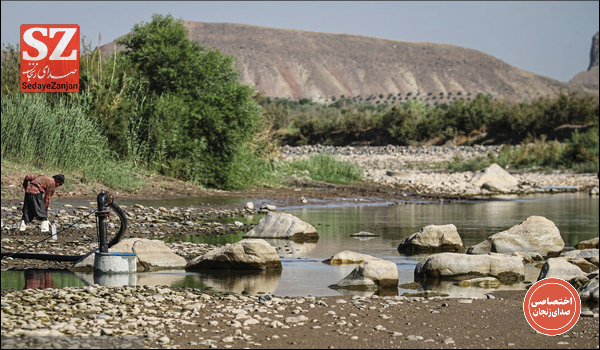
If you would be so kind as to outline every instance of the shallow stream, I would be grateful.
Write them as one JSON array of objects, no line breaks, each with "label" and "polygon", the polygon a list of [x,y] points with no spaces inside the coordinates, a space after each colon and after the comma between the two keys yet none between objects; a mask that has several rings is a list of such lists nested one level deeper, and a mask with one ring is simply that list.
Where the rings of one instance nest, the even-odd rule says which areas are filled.
[{"label": "shallow stream", "polygon": [[[599,233],[599,199],[584,193],[542,194],[491,201],[391,205],[385,202],[365,205],[358,203],[326,204],[314,203],[304,206],[281,208],[277,210],[292,214],[316,227],[320,237],[317,243],[296,243],[283,240],[267,240],[272,246],[279,247],[284,271],[279,274],[222,272],[209,274],[180,271],[141,273],[100,279],[89,273],[74,273],[62,271],[28,271],[2,271],[2,289],[22,289],[29,285],[44,287],[82,286],[94,283],[124,285],[165,285],[176,287],[210,288],[220,291],[245,292],[252,294],[268,293],[283,296],[332,296],[349,293],[342,290],[335,290],[328,287],[348,275],[356,266],[331,266],[321,262],[344,249],[366,254],[395,262],[398,267],[400,284],[414,281],[413,271],[420,257],[400,255],[396,249],[402,240],[427,225],[455,224],[465,246],[474,245],[486,239],[490,235],[506,230],[533,215],[543,216],[554,222],[559,229],[568,249],[581,241],[597,237]],[[471,297],[482,296],[494,289],[456,287],[451,281],[432,284],[421,283],[419,290],[434,290],[456,297]],[[239,241],[243,234],[216,237],[201,237],[197,236],[171,237],[164,240],[170,242],[181,240],[199,243],[221,244]],[[141,201],[135,202],[143,205],[174,206],[199,205],[203,203],[217,203],[214,198],[188,198],[176,200],[147,202]],[[536,281],[540,269],[532,265],[526,265],[526,281]],[[225,219],[224,222],[242,221],[246,224],[256,224],[263,215],[255,215],[250,217]],[[359,231],[367,231],[380,236],[367,239],[349,237]],[[512,285],[503,285],[500,289],[525,289],[525,283],[519,282]],[[246,203],[243,199],[228,198],[231,203]],[[398,294],[415,291],[398,287]],[[353,292],[364,295],[373,294]]]}]

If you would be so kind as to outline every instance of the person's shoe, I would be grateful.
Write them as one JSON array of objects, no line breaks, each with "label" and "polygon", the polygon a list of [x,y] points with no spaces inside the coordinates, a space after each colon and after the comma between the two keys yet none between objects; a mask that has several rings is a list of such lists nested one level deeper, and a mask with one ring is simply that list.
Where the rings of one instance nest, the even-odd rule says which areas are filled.
[{"label": "person's shoe", "polygon": [[27,228],[27,226],[25,222],[23,221],[25,220],[22,220],[19,228],[19,232],[20,230],[21,232],[26,230]]},{"label": "person's shoe", "polygon": [[41,232],[46,233],[44,232],[49,232],[49,221],[47,220],[41,222]]}]

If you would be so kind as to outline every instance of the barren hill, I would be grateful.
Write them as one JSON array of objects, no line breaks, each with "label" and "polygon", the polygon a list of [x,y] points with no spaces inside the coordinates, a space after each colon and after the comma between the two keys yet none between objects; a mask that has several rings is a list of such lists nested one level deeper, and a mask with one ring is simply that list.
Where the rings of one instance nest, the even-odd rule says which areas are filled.
[{"label": "barren hill", "polygon": [[[216,48],[229,55],[236,57],[242,83],[251,85],[271,97],[309,98],[322,101],[343,95],[347,97],[359,96],[365,99],[371,95],[393,95],[405,98],[408,93],[435,96],[453,94],[484,93],[511,100],[525,100],[541,96],[548,96],[570,89],[567,84],[513,67],[500,60],[479,51],[451,45],[393,40],[345,34],[336,34],[269,28],[242,24],[185,22],[191,39],[210,49]],[[105,54],[114,50],[114,44],[110,43],[101,48]]]},{"label": "barren hill", "polygon": [[569,83],[578,86],[585,88],[589,90],[599,90],[599,34],[598,31],[592,39],[592,46],[590,52],[590,63],[589,67],[587,71],[583,71],[576,75]]}]

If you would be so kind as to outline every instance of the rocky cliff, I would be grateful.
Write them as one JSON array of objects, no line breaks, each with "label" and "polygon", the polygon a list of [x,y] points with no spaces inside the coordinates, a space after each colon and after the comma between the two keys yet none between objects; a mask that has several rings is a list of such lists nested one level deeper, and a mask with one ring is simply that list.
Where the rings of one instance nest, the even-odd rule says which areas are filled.
[{"label": "rocky cliff", "polygon": [[[191,39],[210,49],[216,48],[229,55],[236,57],[242,83],[252,85],[269,97],[310,98],[319,102],[342,96],[367,98],[371,95],[399,96],[406,99],[407,95],[434,96],[450,96],[484,93],[511,100],[526,100],[540,96],[549,96],[568,89],[567,84],[519,69],[489,55],[472,49],[450,45],[392,40],[345,34],[337,34],[268,28],[241,24],[207,23],[184,21]],[[101,48],[105,54],[116,48],[112,42]]]},{"label": "rocky cliff", "polygon": [[590,54],[590,65],[588,69],[589,70],[594,67],[598,67],[599,65],[599,33],[598,31],[594,37],[593,36],[592,42],[592,46]]},{"label": "rocky cliff", "polygon": [[599,33],[598,31],[592,39],[592,46],[590,52],[590,62],[588,70],[581,72],[574,77],[569,83],[575,86],[581,87],[590,90],[599,90]]}]

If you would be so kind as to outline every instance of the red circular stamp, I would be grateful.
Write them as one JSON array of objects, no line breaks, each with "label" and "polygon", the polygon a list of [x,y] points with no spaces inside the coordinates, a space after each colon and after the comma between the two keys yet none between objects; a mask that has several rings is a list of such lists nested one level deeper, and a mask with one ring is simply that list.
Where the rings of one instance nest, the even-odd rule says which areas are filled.
[{"label": "red circular stamp", "polygon": [[579,296],[574,287],[564,280],[556,278],[547,278],[537,282],[530,287],[525,297],[523,307],[525,317],[532,328],[540,333],[551,336],[563,334],[569,330],[576,324],[579,319],[581,308],[581,304]]}]

